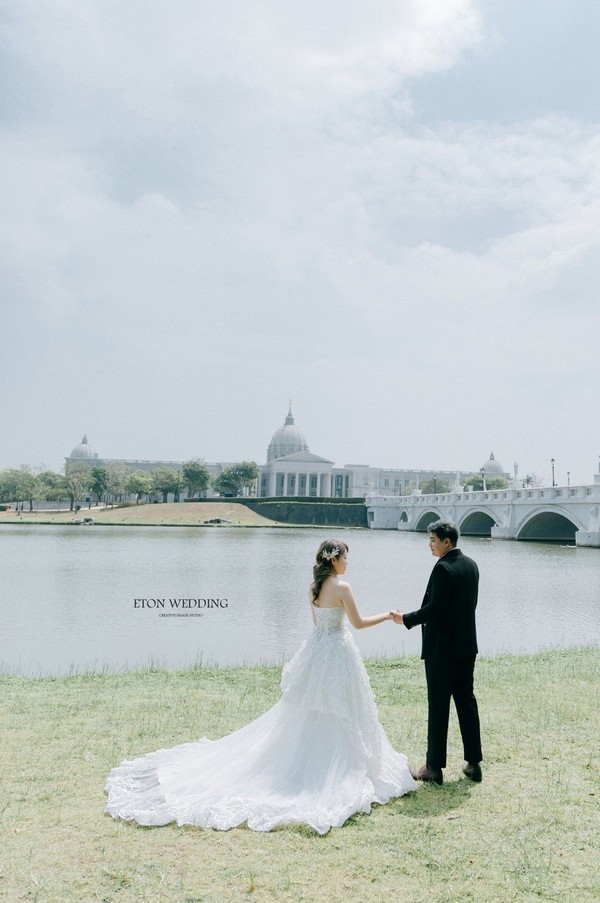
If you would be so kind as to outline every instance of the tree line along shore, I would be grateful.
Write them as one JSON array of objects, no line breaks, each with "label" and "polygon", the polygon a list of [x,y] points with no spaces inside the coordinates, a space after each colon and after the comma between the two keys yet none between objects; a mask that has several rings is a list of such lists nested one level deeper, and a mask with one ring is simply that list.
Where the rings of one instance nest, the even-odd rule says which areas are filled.
[{"label": "tree line along shore", "polygon": [[168,502],[170,496],[178,503],[184,493],[190,498],[200,498],[208,489],[225,497],[242,496],[254,492],[259,474],[257,463],[244,461],[221,468],[218,473],[212,475],[201,459],[195,458],[183,463],[181,467],[161,466],[150,472],[141,469],[135,470],[124,461],[93,465],[89,462],[66,462],[63,474],[46,469],[43,465],[36,468],[24,465],[18,468],[0,468],[0,510],[9,505],[17,511],[34,511],[41,503],[69,501],[69,510],[91,503],[96,505],[121,503],[132,498],[138,503],[142,500]]}]

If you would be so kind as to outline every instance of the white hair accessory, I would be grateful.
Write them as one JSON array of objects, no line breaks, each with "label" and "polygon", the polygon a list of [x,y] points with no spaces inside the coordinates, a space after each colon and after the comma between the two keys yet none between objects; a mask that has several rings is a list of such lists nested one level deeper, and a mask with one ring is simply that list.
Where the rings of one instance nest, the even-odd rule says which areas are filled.
[{"label": "white hair accessory", "polygon": [[338,556],[340,552],[339,548],[335,548],[330,551],[324,550],[321,554],[323,559],[330,561]]}]

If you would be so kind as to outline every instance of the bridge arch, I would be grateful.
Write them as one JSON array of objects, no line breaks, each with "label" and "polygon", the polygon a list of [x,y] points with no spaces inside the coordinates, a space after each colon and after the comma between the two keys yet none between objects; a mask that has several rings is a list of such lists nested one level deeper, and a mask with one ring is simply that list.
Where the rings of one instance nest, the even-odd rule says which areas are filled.
[{"label": "bridge arch", "polygon": [[420,515],[416,523],[415,528],[415,532],[427,532],[428,525],[431,523],[442,518],[441,514],[433,509],[430,509]]},{"label": "bridge arch", "polygon": [[570,516],[555,509],[538,509],[524,519],[518,527],[515,539],[525,541],[554,542],[558,543],[575,544],[576,540],[575,536],[578,530],[583,528]]},{"label": "bridge arch", "polygon": [[408,523],[408,514],[405,508],[401,513],[399,519],[400,523]]},{"label": "bridge arch", "polygon": [[485,537],[491,537],[491,533],[492,527],[496,525],[497,519],[487,511],[483,509],[469,511],[459,524],[460,534],[465,535]]}]

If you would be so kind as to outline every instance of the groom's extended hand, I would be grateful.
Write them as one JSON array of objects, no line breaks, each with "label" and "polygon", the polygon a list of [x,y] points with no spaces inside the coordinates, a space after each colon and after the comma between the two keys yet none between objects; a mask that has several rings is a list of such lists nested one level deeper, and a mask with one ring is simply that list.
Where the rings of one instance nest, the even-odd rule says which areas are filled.
[{"label": "groom's extended hand", "polygon": [[398,610],[394,610],[390,612],[392,620],[397,624],[402,625],[403,623],[403,617],[402,613]]}]

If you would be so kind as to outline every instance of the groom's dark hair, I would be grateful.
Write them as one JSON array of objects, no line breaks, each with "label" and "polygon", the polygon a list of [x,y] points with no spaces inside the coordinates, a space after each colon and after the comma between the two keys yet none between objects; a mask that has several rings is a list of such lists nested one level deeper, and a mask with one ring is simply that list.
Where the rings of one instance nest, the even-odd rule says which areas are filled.
[{"label": "groom's dark hair", "polygon": [[438,539],[442,540],[449,538],[453,547],[457,545],[459,537],[459,531],[456,525],[450,521],[445,521],[440,519],[429,524],[427,528],[428,533],[434,533]]}]

